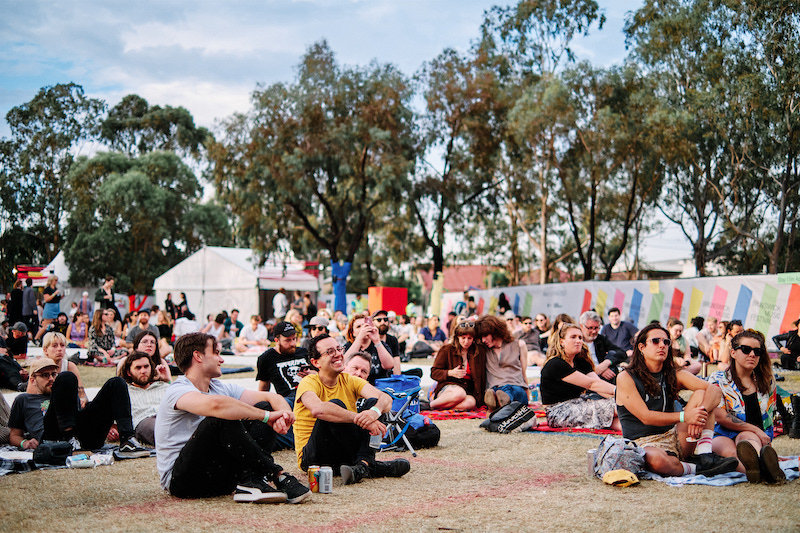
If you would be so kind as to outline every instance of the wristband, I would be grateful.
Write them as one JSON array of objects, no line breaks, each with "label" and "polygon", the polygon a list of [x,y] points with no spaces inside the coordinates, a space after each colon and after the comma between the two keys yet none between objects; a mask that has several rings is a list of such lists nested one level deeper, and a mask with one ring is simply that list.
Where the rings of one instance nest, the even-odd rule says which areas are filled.
[{"label": "wristband", "polygon": [[679,422],[683,423],[684,421],[685,423],[685,412],[683,411],[681,411],[679,417]]},{"label": "wristband", "polygon": [[373,411],[380,417],[382,413],[380,409],[375,406],[373,406],[369,409],[372,411]]},{"label": "wristband", "polygon": [[20,443],[19,447],[20,449],[21,450],[25,450],[24,445],[27,440],[28,439],[23,439]]},{"label": "wristband", "polygon": [[265,411],[265,415],[262,421],[262,423],[267,424],[269,420],[270,414],[270,412],[269,411]]}]

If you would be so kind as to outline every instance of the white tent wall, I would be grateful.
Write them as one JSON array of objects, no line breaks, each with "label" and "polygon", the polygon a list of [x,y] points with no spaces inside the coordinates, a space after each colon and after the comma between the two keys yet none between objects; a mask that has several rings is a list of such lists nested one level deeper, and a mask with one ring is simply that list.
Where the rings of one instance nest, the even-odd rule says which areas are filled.
[{"label": "white tent wall", "polygon": [[248,271],[240,264],[232,262],[214,247],[204,247],[156,279],[154,285],[156,302],[162,308],[167,295],[171,293],[174,302],[179,304],[181,292],[185,293],[189,308],[196,316],[197,323],[204,325],[208,314],[215,315],[223,310],[239,309],[241,316],[247,317],[258,313],[258,280],[253,270]]}]

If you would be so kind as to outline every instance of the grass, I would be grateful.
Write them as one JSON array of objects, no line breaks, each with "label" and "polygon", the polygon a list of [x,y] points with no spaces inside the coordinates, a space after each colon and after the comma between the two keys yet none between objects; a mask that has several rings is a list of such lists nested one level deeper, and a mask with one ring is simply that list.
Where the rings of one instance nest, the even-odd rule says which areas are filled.
[{"label": "grass", "polygon": [[[385,457],[405,456],[412,462],[412,472],[400,479],[369,480],[345,488],[336,477],[332,494],[315,494],[311,500],[299,506],[235,504],[230,496],[203,500],[178,500],[159,489],[155,458],[124,461],[91,470],[58,470],[42,471],[0,477],[0,531],[104,531],[243,531],[329,532],[338,531],[627,531],[643,529],[658,531],[735,531],[739,530],[796,531],[800,528],[800,514],[797,510],[800,488],[798,481],[779,486],[741,484],[731,487],[686,486],[672,487],[653,481],[644,481],[637,487],[623,489],[607,486],[587,475],[586,452],[600,441],[591,437],[533,433],[498,435],[479,429],[477,420],[437,421],[443,435],[439,447],[418,452],[418,457],[390,452]],[[112,368],[80,368],[87,386],[98,386],[114,373]],[[800,441],[779,436],[773,444],[780,455],[800,455]],[[297,468],[293,451],[276,452],[276,461],[303,480],[304,476]],[[800,391],[800,372],[790,373],[782,385],[786,390]]]}]

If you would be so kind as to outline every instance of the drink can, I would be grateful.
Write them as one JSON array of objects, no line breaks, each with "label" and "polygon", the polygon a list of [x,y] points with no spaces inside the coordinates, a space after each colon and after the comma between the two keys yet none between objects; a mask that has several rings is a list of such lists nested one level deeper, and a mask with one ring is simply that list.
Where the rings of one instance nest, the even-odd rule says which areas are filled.
[{"label": "drink can", "polygon": [[91,458],[94,463],[99,466],[104,465],[112,465],[114,462],[114,458],[112,454],[93,454]]},{"label": "drink can", "polygon": [[596,455],[596,449],[588,449],[587,452],[587,459],[588,475],[593,478],[595,474],[594,471],[594,467]]},{"label": "drink can", "polygon": [[369,444],[370,448],[376,449],[376,450],[380,449],[382,441],[383,436],[381,435],[371,435],[370,437]]},{"label": "drink can", "polygon": [[80,455],[71,456],[67,457],[66,464],[70,468],[93,468],[97,465],[85,454],[78,454]]},{"label": "drink can", "polygon": [[309,487],[312,493],[315,493],[319,492],[320,467],[316,465],[308,467],[308,473]]},{"label": "drink can", "polygon": [[333,471],[331,467],[327,466],[324,466],[319,469],[319,493],[332,493],[333,479]]}]

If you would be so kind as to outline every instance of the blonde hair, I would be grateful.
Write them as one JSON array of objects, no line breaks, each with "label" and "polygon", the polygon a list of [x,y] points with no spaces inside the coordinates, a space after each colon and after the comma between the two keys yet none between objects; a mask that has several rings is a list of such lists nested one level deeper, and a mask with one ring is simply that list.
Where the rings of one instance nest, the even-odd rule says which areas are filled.
[{"label": "blonde hair", "polygon": [[[566,361],[569,360],[565,350],[560,341],[564,339],[568,331],[575,329],[582,332],[581,327],[574,323],[562,322],[556,331],[551,335],[548,350],[548,355],[546,361],[555,358],[560,358]],[[583,359],[589,363],[594,372],[594,365],[589,353],[587,345],[584,343],[581,348],[580,352],[575,357],[575,359]]]},{"label": "blonde hair", "polygon": [[54,286],[54,282],[58,279],[56,275],[50,275],[47,279],[46,285],[49,286]]},{"label": "blonde hair", "polygon": [[42,349],[45,354],[47,350],[56,340],[60,340],[62,344],[67,345],[67,340],[65,336],[58,332],[52,331],[47,333],[43,336],[42,343]]}]

